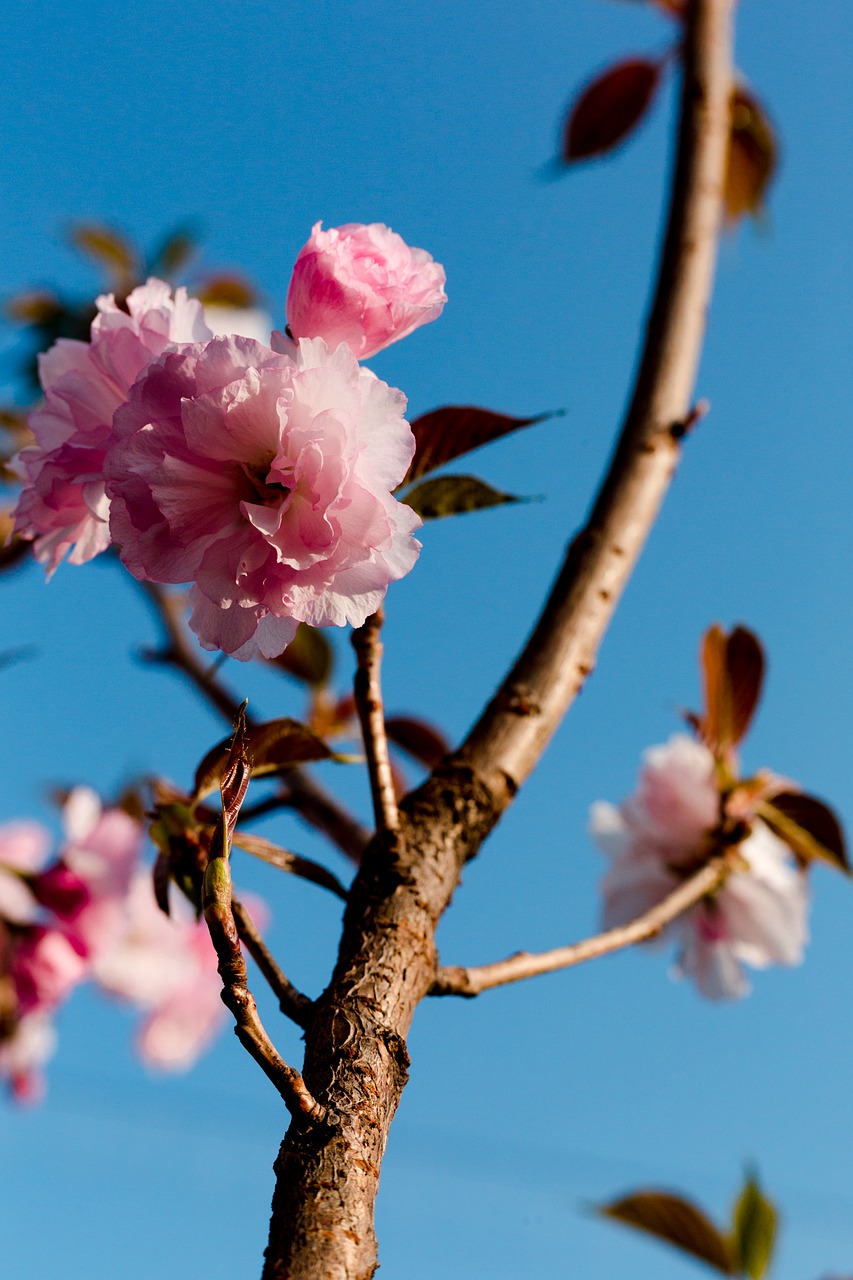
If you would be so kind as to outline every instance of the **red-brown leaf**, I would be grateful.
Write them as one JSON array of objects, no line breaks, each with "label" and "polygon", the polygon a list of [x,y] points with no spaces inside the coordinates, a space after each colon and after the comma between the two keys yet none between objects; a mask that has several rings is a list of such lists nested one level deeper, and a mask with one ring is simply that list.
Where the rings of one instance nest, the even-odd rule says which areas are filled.
[{"label": "red-brown leaf", "polygon": [[[332,753],[327,745],[308,727],[293,719],[282,718],[251,727],[246,736],[246,750],[253,776],[268,776],[282,773],[299,765],[330,758]],[[230,736],[212,748],[201,761],[196,771],[193,793],[197,799],[203,798],[219,786],[229,764],[232,742]]]},{"label": "red-brown leaf", "polygon": [[760,697],[764,671],[763,650],[756,636],[745,628],[738,626],[728,635],[716,624],[708,630],[703,640],[702,660],[705,694],[705,712],[701,722],[702,735],[712,750],[724,753],[737,746],[747,731]]},{"label": "red-brown leaf", "polygon": [[632,58],[612,66],[584,89],[570,111],[565,127],[562,150],[562,161],[569,163],[605,154],[623,141],[640,122],[650,105],[660,80],[661,63],[643,58]]},{"label": "red-brown leaf", "polygon": [[852,874],[846,848],[843,830],[834,812],[822,801],[813,796],[794,791],[776,793],[758,807],[758,814],[782,841],[787,844],[798,859],[805,864],[816,859],[825,861],[848,874]]},{"label": "red-brown leaf", "polygon": [[443,734],[434,726],[418,718],[399,716],[386,719],[386,732],[389,739],[413,758],[432,770],[450,751],[450,746]]},{"label": "red-brown leaf", "polygon": [[522,428],[541,422],[554,415],[547,413],[527,418],[510,416],[471,406],[454,406],[443,407],[421,416],[413,421],[411,426],[416,442],[416,451],[411,465],[403,484],[408,484],[452,460],[481,446]]},{"label": "red-brown leaf", "polygon": [[657,1191],[640,1191],[600,1208],[599,1212],[604,1216],[643,1231],[701,1260],[724,1275],[735,1275],[736,1267],[727,1240],[702,1211],[688,1200],[670,1193]]}]

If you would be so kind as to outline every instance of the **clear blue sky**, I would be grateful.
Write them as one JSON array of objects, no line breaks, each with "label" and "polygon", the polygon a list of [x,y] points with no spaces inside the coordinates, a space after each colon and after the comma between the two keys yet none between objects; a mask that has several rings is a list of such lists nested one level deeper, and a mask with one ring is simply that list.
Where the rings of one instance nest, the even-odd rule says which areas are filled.
[{"label": "clear blue sky", "polygon": [[[625,153],[547,185],[536,174],[553,151],[564,103],[583,80],[616,55],[663,47],[667,22],[637,5],[599,2],[328,3],[67,0],[62,6],[15,5],[5,14],[2,291],[59,282],[84,291],[95,282],[61,243],[70,218],[107,218],[147,243],[187,216],[204,226],[206,262],[243,267],[260,282],[279,324],[291,265],[313,222],[384,221],[446,264],[450,300],[443,319],[375,359],[376,372],[408,393],[413,414],[449,402],[475,402],[518,414],[565,406],[569,415],[476,456],[471,467],[497,486],[547,500],[430,527],[418,568],[389,596],[386,683],[390,707],[428,713],[458,738],[517,648],[604,464],[628,387],[654,259],[669,152],[670,94]],[[642,749],[677,730],[679,708],[697,704],[696,643],[710,621],[745,622],[762,634],[771,658],[766,700],[745,751],[747,766],[769,765],[832,800],[853,828],[851,780],[851,298],[853,20],[847,0],[742,0],[738,61],[778,122],[784,159],[766,230],[745,229],[725,242],[699,387],[713,410],[689,443],[679,476],[583,696],[520,800],[467,875],[440,932],[444,959],[472,963],[573,940],[595,929],[601,860],[585,833],[588,804],[628,793]],[[853,988],[853,893],[839,877],[817,871],[811,944],[802,969],[760,974],[746,1003],[714,1008],[668,978],[662,956],[634,953],[469,1002],[431,1002],[420,1008],[411,1036],[413,1072],[390,1142],[378,1207],[383,1275],[412,1279],[686,1277],[692,1265],[588,1217],[583,1204],[644,1183],[675,1185],[723,1213],[745,1160],[755,1160],[786,1213],[778,1280],[853,1271],[853,1118],[849,1098]],[[64,1009],[47,1102],[35,1112],[0,1111],[2,1247],[8,1275],[85,1280],[259,1275],[282,1107],[229,1034],[189,1077],[152,1082],[131,1056],[129,1018],[83,991]],[[31,643],[37,656],[0,672],[4,717],[0,818],[47,815],[46,786],[83,780],[109,792],[134,772],[157,770],[183,782],[220,728],[179,683],[134,661],[155,630],[137,591],[114,567],[62,568],[47,588],[34,568],[1,582],[0,650]],[[334,901],[251,866],[237,876],[267,896],[274,913],[273,943],[295,982],[316,993],[327,978],[339,919]],[[300,714],[299,693],[269,676],[229,662],[224,672],[260,714]],[[285,820],[268,833],[308,854],[327,856],[320,843]],[[367,791],[355,769],[331,776],[366,813]],[[284,1056],[299,1057],[293,1027],[275,1027]]]}]

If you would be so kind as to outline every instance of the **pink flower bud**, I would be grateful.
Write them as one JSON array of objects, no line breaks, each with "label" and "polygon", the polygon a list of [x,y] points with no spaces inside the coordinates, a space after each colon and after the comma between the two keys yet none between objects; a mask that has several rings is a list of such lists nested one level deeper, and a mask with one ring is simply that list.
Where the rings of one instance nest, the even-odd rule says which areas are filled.
[{"label": "pink flower bud", "polygon": [[447,299],[443,289],[446,272],[425,250],[409,248],[401,237],[382,224],[348,224],[324,232],[319,222],[312,228],[312,235],[297,257],[288,293],[286,307],[289,326],[295,338],[322,337],[332,350],[345,341],[359,359],[365,359],[440,315]]}]

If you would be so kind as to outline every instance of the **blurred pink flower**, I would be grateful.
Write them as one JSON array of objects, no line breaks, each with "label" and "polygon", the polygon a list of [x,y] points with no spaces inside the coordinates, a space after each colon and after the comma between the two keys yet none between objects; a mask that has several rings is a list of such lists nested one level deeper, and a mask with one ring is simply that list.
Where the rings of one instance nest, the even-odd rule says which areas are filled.
[{"label": "blurred pink flower", "polygon": [[26,1014],[17,1024],[11,1036],[0,1042],[0,1077],[7,1081],[12,1095],[17,1102],[32,1103],[40,1101],[44,1093],[44,1083],[41,1068],[49,1059],[55,1050],[56,1034],[49,1016],[43,1012]]},{"label": "blurred pink flower", "polygon": [[218,648],[240,659],[277,656],[294,636],[299,620],[315,625],[360,625],[381,603],[389,583],[410,571],[421,545],[411,536],[421,519],[390,494],[406,473],[415,444],[404,416],[405,398],[358,364],[346,345],[332,353],[323,340],[304,341],[279,354],[249,339],[228,336],[166,355],[152,365],[115,417],[115,441],[107,460],[112,532],[126,566],[137,578],[159,582],[193,582],[191,624],[205,648]]},{"label": "blurred pink flower", "polygon": [[[617,808],[603,801],[592,806],[590,832],[612,864],[603,882],[604,928],[628,923],[663,899],[711,852],[713,831],[720,821],[721,805],[712,753],[702,744],[681,735],[646,753],[636,793]],[[680,946],[676,973],[692,978],[702,994],[713,999],[743,996],[750,989],[742,967],[763,968],[770,964],[799,964],[807,937],[808,894],[805,874],[795,865],[787,848],[757,819],[750,835],[738,848],[749,868],[732,873],[719,890],[673,921],[664,934]]]},{"label": "blurred pink flower", "polygon": [[110,294],[98,298],[90,343],[61,338],[38,362],[45,400],[28,418],[36,443],[17,456],[24,487],[16,509],[16,532],[33,540],[35,553],[51,575],[68,552],[70,563],[83,564],[109,545],[107,500],[104,493],[103,470],[105,451],[111,435],[113,414],[145,367],[172,344],[205,340],[211,336],[198,301],[189,299],[184,289],[178,289],[173,297],[169,285],[152,277],[128,296],[125,311]]},{"label": "blurred pink flower", "polygon": [[12,976],[19,1010],[24,1013],[40,1010],[51,1010],[57,1007],[86,976],[88,965],[85,949],[79,941],[52,927],[34,926],[17,942],[12,955]]},{"label": "blurred pink flower", "polygon": [[35,822],[19,821],[0,825],[0,918],[19,924],[33,923],[40,914],[38,901],[24,877],[30,878],[41,870],[47,859],[51,844],[51,836],[46,828]]},{"label": "blurred pink flower", "polygon": [[86,895],[66,929],[87,956],[94,958],[113,945],[123,926],[126,898],[142,852],[143,834],[140,824],[119,808],[103,809],[96,793],[85,787],[77,787],[70,793],[64,811],[67,841],[62,850],[62,862],[71,875],[84,886]]},{"label": "blurred pink flower", "polygon": [[156,904],[149,872],[138,872],[127,897],[124,931],[110,950],[97,957],[92,975],[104,990],[147,1011],[137,1039],[138,1052],[147,1065],[165,1070],[187,1069],[206,1048],[225,1022],[226,1012],[220,998],[221,985],[216,957],[205,922],[195,922],[187,903],[173,894],[172,913],[168,918]]},{"label": "blurred pink flower", "polygon": [[445,271],[425,250],[411,249],[402,238],[383,224],[350,224],[324,231],[319,221],[297,257],[287,297],[286,310],[290,329],[296,339],[322,337],[332,350],[344,341],[359,359],[365,359],[440,315],[447,299],[444,291]]}]

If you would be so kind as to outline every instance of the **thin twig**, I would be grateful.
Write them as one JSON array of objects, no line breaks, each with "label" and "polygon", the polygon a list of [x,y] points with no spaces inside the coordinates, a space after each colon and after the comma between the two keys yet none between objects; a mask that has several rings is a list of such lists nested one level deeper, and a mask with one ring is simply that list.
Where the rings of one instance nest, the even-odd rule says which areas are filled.
[{"label": "thin twig", "polygon": [[472,997],[493,988],[576,965],[650,939],[660,934],[666,925],[720,886],[734,868],[730,854],[715,858],[647,912],[628,924],[614,928],[574,944],[539,953],[518,953],[504,960],[487,965],[467,968],[458,966],[440,968],[430,994]]},{"label": "thin twig", "polygon": [[239,938],[257,965],[277,999],[282,1012],[303,1029],[308,1024],[313,1006],[312,1000],[301,992],[290,982],[273,957],[246,907],[232,895],[232,911]]},{"label": "thin twig", "polygon": [[[147,662],[167,666],[187,678],[213,708],[230,724],[234,724],[241,701],[221,683],[217,676],[201,658],[194,643],[189,637],[184,622],[185,601],[182,596],[169,592],[159,583],[139,582],[140,587],[153,605],[165,635],[166,643],[162,648],[145,653]],[[366,829],[308,774],[299,769],[290,771],[274,807],[292,809],[323,834],[357,865],[370,838]]]},{"label": "thin twig", "polygon": [[380,608],[352,633],[352,643],[358,660],[354,683],[354,696],[361,726],[367,760],[376,826],[378,831],[395,832],[399,827],[399,817],[388,749],[380,675],[383,648],[380,636],[384,615]]},{"label": "thin twig", "polygon": [[221,784],[222,812],[211,842],[211,857],[205,870],[202,891],[202,909],[217,956],[218,969],[223,985],[221,999],[235,1019],[235,1032],[241,1043],[275,1086],[293,1117],[301,1116],[321,1125],[328,1121],[328,1111],[314,1099],[300,1074],[283,1060],[273,1045],[261,1021],[248,981],[234,910],[230,865],[231,841],[242,801],[248,788],[250,773],[245,750],[245,720],[239,715],[228,763]]},{"label": "thin twig", "polygon": [[681,438],[691,420],[691,402],[709,302],[721,219],[721,200],[728,139],[731,85],[731,0],[699,0],[688,6],[679,137],[669,216],[655,294],[633,392],[618,444],[584,530],[572,542],[560,573],[529,640],[459,753],[460,762],[472,767],[504,808],[532,770],[560,721],[593,669],[597,651],[615,608],[654,523],[678,461]]}]

